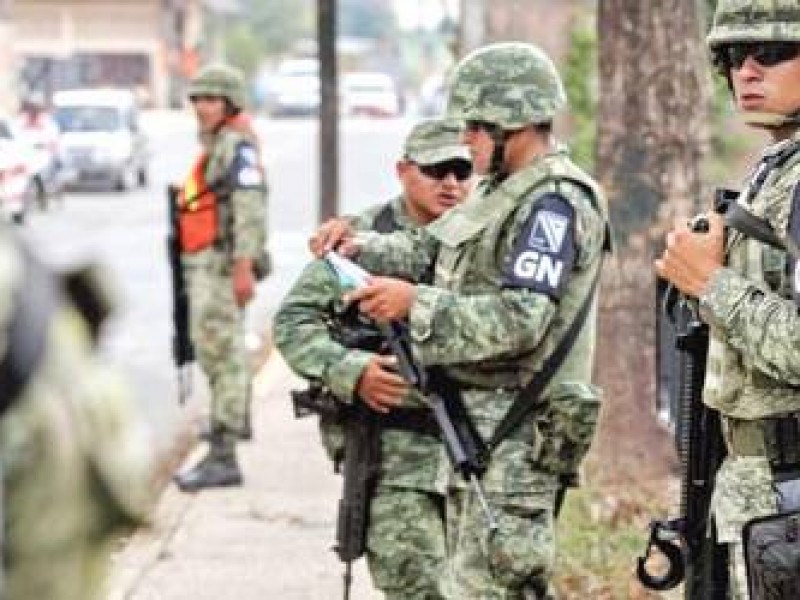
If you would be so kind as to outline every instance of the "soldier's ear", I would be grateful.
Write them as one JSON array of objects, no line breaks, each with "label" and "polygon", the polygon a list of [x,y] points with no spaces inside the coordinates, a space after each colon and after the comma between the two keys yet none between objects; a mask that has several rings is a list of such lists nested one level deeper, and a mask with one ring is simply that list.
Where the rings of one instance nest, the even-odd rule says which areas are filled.
[{"label": "soldier's ear", "polygon": [[406,159],[403,159],[396,162],[396,174],[398,178],[402,180],[408,172],[412,167],[412,163]]}]

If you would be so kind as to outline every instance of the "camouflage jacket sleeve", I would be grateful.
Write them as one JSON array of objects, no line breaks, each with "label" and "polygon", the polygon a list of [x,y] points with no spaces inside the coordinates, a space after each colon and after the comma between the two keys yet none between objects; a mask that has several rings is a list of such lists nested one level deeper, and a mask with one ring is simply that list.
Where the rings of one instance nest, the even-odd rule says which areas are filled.
[{"label": "camouflage jacket sleeve", "polygon": [[266,244],[267,194],[266,176],[256,146],[244,136],[236,132],[227,132],[221,143],[224,154],[223,163],[229,166],[225,176],[228,182],[230,193],[232,249],[234,258],[257,258]]},{"label": "camouflage jacket sleeve", "polygon": [[785,299],[728,268],[722,268],[712,278],[707,292],[700,299],[701,314],[706,322],[722,331],[727,343],[741,353],[744,360],[769,377],[782,381],[789,385],[800,385],[800,316],[793,300]]},{"label": "camouflage jacket sleeve", "polygon": [[518,354],[536,347],[540,342],[555,312],[555,304],[546,296],[527,290],[507,289],[497,293],[467,296],[431,286],[418,285],[416,300],[412,307],[409,320],[411,336],[424,364],[456,364],[466,362],[475,362],[498,356]]},{"label": "camouflage jacket sleeve", "polygon": [[329,387],[336,396],[344,401],[351,400],[362,372],[371,358],[371,353],[360,350],[347,348],[332,339],[327,324],[331,305],[341,294],[338,284],[323,260],[317,260],[307,266],[283,301],[275,317],[273,329],[275,344],[291,368],[304,378],[320,381]]},{"label": "camouflage jacket sleeve", "polygon": [[[417,295],[409,316],[410,331],[421,360],[426,364],[454,364],[479,361],[496,357],[516,355],[534,350],[542,341],[557,310],[558,301],[545,294],[523,287],[498,287],[497,292],[468,294],[417,284]],[[594,266],[602,253],[605,225],[598,213],[583,201],[576,206],[576,249],[575,268],[583,271]],[[518,211],[501,242],[499,257],[508,257],[532,213],[530,205]],[[500,282],[502,266],[497,264],[498,271],[490,276]],[[568,287],[566,293],[576,293]]]},{"label": "camouflage jacket sleeve", "polygon": [[372,273],[400,277],[414,281],[420,280],[435,260],[438,244],[437,240],[422,228],[399,231],[389,234],[381,234],[373,232],[364,232],[358,233],[357,238],[361,245],[361,249],[358,255],[358,261],[364,268]]}]

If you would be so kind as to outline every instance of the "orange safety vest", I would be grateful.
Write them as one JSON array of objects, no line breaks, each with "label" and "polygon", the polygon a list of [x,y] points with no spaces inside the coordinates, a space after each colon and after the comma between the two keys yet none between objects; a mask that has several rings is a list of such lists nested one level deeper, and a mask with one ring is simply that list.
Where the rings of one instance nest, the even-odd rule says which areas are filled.
[{"label": "orange safety vest", "polygon": [[213,244],[217,238],[219,225],[218,206],[218,196],[208,185],[205,178],[205,170],[208,159],[208,153],[201,153],[191,170],[181,190],[178,201],[179,211],[179,226],[181,250],[187,253],[195,253]]}]

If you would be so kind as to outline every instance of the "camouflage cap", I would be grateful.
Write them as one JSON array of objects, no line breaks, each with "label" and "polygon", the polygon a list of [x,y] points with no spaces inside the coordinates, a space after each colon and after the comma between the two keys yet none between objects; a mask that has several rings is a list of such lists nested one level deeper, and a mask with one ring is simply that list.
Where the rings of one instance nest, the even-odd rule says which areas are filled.
[{"label": "camouflage cap", "polygon": [[461,143],[460,138],[461,129],[453,123],[444,119],[423,121],[416,125],[407,136],[404,144],[403,151],[405,157],[417,163],[425,165],[456,159],[463,159],[471,162],[471,156],[467,147]]},{"label": "camouflage cap", "polygon": [[716,10],[712,27],[706,39],[709,49],[727,43],[759,41],[785,41],[800,42],[800,2],[796,0],[719,0]]},{"label": "camouflage cap", "polygon": [[566,96],[561,79],[551,59],[540,49],[532,44],[517,42],[502,42],[479,48],[464,58],[455,69],[452,80],[447,109],[447,117],[461,121],[472,120],[486,121],[507,130],[522,128],[532,123],[542,123],[551,121],[557,112],[566,105]]},{"label": "camouflage cap", "polygon": [[243,109],[246,102],[246,89],[244,77],[241,71],[225,64],[211,64],[202,68],[189,85],[188,93],[189,97],[205,95],[214,96],[225,98],[236,108]]}]

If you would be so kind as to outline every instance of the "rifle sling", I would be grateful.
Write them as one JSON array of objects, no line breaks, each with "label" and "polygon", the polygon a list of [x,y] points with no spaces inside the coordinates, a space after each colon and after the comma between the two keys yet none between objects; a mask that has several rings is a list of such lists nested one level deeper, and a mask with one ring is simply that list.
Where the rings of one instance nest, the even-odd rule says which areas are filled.
[{"label": "rifle sling", "polygon": [[598,265],[594,278],[582,304],[569,327],[556,348],[547,358],[541,368],[534,376],[532,380],[522,389],[502,420],[493,433],[491,438],[486,445],[490,453],[516,429],[531,412],[539,406],[542,393],[560,368],[573,346],[585,322],[594,298],[601,271],[602,263],[602,258]]}]

